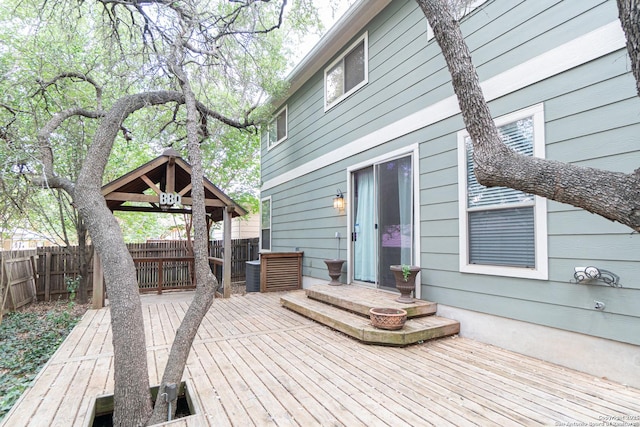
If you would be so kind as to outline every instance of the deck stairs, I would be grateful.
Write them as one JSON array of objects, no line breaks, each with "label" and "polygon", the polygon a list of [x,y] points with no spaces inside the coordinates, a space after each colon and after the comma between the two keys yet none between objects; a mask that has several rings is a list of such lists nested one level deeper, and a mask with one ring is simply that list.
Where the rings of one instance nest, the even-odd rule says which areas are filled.
[{"label": "deck stairs", "polygon": [[[366,343],[395,346],[404,346],[429,340],[457,334],[461,328],[458,321],[436,316],[437,303],[417,299],[412,304],[396,303],[397,294],[353,285],[332,286],[328,285],[316,285],[307,289],[287,293],[280,298],[281,305],[289,309],[352,337]],[[401,308],[407,311],[407,321],[402,329],[394,331],[384,330],[373,327],[369,320],[369,309],[374,307],[383,308]]]}]

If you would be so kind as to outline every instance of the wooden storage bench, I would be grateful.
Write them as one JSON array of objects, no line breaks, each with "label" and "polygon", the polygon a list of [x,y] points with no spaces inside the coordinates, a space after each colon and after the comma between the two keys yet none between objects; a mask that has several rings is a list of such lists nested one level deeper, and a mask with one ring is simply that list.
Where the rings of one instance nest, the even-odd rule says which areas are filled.
[{"label": "wooden storage bench", "polygon": [[275,253],[260,253],[261,262],[260,271],[260,292],[268,292],[294,290],[302,288],[302,262],[303,252],[279,252]]}]

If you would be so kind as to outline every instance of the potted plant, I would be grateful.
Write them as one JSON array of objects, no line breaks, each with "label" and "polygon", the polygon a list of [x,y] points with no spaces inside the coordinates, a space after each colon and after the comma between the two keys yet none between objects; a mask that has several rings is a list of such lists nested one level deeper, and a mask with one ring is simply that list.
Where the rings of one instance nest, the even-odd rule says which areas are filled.
[{"label": "potted plant", "polygon": [[397,302],[406,303],[413,303],[414,299],[411,297],[411,293],[415,291],[415,281],[417,273],[420,272],[420,267],[403,264],[401,265],[391,265],[390,269],[393,273],[395,277],[396,287],[401,294],[399,298],[396,299]]}]

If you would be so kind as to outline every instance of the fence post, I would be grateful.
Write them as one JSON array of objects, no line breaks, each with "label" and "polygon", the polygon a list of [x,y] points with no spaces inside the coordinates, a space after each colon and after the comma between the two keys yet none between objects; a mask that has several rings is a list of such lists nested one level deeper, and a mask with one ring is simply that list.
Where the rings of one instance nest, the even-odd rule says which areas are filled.
[{"label": "fence post", "polygon": [[51,252],[45,252],[45,275],[44,298],[45,301],[50,301],[50,294],[51,272],[51,260],[52,256]]},{"label": "fence post", "polygon": [[228,299],[231,295],[231,257],[232,253],[231,246],[231,219],[234,208],[226,206],[223,211],[224,250],[223,259],[224,259],[223,264],[223,297]]},{"label": "fence post", "polygon": [[37,286],[38,276],[37,265],[36,260],[38,256],[37,253],[35,255],[31,255],[30,257],[30,261],[32,270],[32,276],[33,284],[32,282],[33,297],[33,301],[37,303]]},{"label": "fence post", "polygon": [[2,293],[0,293],[0,323],[1,325],[4,312],[4,308],[8,294],[10,283],[10,279],[8,271],[6,271],[5,256],[0,255],[0,290],[2,290],[2,285],[5,280],[6,282],[6,287]]},{"label": "fence post", "polygon": [[163,280],[163,268],[164,260],[162,259],[158,259],[158,289],[157,293],[160,295],[162,294]]}]

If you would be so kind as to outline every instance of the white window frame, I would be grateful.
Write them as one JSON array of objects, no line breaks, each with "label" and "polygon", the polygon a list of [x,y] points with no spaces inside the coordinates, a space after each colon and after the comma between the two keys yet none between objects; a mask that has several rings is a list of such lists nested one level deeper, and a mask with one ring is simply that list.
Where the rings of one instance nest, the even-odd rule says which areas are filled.
[{"label": "white window frame", "polygon": [[[267,149],[270,150],[284,141],[288,138],[288,104],[283,107],[274,114],[273,118],[269,123],[267,129],[267,133],[266,137],[267,143]],[[276,138],[277,136],[277,120],[280,115],[284,110],[285,114],[285,135],[281,138],[277,140],[272,142],[270,138],[271,134],[271,130],[274,125],[276,128]]]},{"label": "white window frame", "polygon": [[[328,66],[324,69],[323,92],[324,106],[325,112],[329,110],[357,91],[368,83],[368,32],[366,32],[346,49],[344,51],[341,55]],[[364,79],[350,90],[344,93],[337,98],[330,104],[327,103],[327,78],[328,72],[334,68],[339,63],[350,53],[364,40]]]},{"label": "white window frame", "polygon": [[[272,220],[273,214],[273,209],[272,196],[261,198],[260,203],[260,221],[259,244],[259,252],[271,252],[273,244],[272,236],[273,234],[273,224]],[[268,249],[263,249],[263,223],[262,218],[263,204],[265,201],[269,201],[269,242],[270,244]]]},{"label": "white window frame", "polygon": [[[465,140],[469,135],[465,129],[458,133],[458,158],[459,244],[459,264],[460,272],[544,280],[548,279],[547,217],[547,209],[546,198],[534,196],[535,268],[530,268],[469,264],[469,245],[467,195],[467,157]],[[529,117],[533,118],[534,139],[533,144],[533,157],[545,158],[544,111],[543,104],[538,104],[495,119],[495,125],[499,127]]]}]

